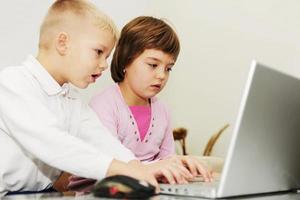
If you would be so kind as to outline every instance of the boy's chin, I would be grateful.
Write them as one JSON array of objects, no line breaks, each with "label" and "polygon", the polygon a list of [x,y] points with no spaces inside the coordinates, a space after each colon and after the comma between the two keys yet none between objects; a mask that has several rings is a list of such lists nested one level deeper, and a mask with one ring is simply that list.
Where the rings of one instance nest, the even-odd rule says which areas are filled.
[{"label": "boy's chin", "polygon": [[88,87],[89,85],[89,83],[78,83],[74,82],[71,84],[80,89],[84,89]]}]

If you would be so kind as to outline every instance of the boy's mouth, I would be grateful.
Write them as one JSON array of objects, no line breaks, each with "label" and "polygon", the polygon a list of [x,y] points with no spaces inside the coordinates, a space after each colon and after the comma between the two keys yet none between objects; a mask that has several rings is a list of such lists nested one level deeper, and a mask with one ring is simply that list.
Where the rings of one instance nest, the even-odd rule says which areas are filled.
[{"label": "boy's mouth", "polygon": [[94,83],[98,77],[99,78],[101,75],[101,73],[97,74],[92,74],[91,76]]}]

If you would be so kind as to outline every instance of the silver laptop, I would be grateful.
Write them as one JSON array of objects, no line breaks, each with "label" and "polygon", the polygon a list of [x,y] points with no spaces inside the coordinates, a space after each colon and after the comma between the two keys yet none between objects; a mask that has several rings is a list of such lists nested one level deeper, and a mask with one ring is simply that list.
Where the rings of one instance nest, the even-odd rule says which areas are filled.
[{"label": "silver laptop", "polygon": [[170,194],[211,198],[218,198],[287,191],[300,188],[300,80],[293,77],[260,64],[253,61],[246,84],[242,98],[236,122],[221,176],[218,182],[208,183],[192,183],[181,185],[175,185],[161,184],[161,193],[166,194]]}]

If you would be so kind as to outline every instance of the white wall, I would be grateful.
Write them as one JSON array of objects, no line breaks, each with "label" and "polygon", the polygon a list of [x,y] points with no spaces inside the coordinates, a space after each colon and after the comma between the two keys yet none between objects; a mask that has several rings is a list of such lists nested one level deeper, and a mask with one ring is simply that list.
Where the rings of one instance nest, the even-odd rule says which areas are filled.
[{"label": "white wall", "polygon": [[30,0],[26,1],[18,0],[13,0],[11,1],[6,1],[1,3],[0,12],[0,53],[1,57],[0,62],[0,69],[5,66],[10,65],[19,64],[25,58],[27,54],[31,53],[36,54],[37,50],[37,46],[39,25],[51,1],[46,1]]},{"label": "white wall", "polygon": [[[296,0],[254,0],[250,1],[242,0],[229,0],[225,1],[209,0],[129,0],[124,1],[112,0],[108,1],[102,0],[94,0],[93,2],[113,18],[120,28],[128,21],[136,16],[146,14],[168,18],[174,25],[180,37],[182,48],[180,56],[166,88],[160,96],[171,108],[173,115],[174,126],[183,126],[189,128],[188,145],[188,153],[200,154],[203,150],[205,144],[212,133],[216,131],[224,124],[228,122],[232,125],[223,135],[217,145],[214,154],[224,156],[226,152],[234,123],[243,87],[245,82],[250,61],[254,58],[264,63],[296,76],[300,77],[299,63],[300,47],[299,43],[300,29],[300,2]],[[12,0],[3,2],[0,8],[0,69],[5,66],[20,63],[29,53],[36,55],[37,51],[38,33],[39,26],[44,15],[52,0]],[[81,93],[86,102],[94,93],[112,82],[107,71],[101,80]]]},{"label": "white wall", "polygon": [[229,0],[225,1],[209,0],[166,0],[162,1],[154,0],[147,8],[146,12],[161,17],[167,18],[175,25],[182,43],[182,50],[178,61],[172,73],[171,79],[161,97],[172,107],[175,126],[184,126],[189,129],[188,144],[188,152],[196,154],[202,153],[204,146],[212,133],[216,131],[228,122],[232,125],[220,139],[213,155],[225,156],[228,144],[234,124],[241,96],[251,59],[256,59],[273,67],[300,77],[300,47],[299,43],[300,29],[300,1],[294,0],[283,1],[279,0]]}]

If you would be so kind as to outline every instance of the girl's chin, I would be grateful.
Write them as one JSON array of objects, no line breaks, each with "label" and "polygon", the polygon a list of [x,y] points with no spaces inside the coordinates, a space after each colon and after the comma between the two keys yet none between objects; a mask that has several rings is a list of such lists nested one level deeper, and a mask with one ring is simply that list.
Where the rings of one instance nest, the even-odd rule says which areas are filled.
[{"label": "girl's chin", "polygon": [[148,93],[143,95],[144,100],[145,99],[149,99],[154,97],[159,93],[157,92],[150,92]]}]

